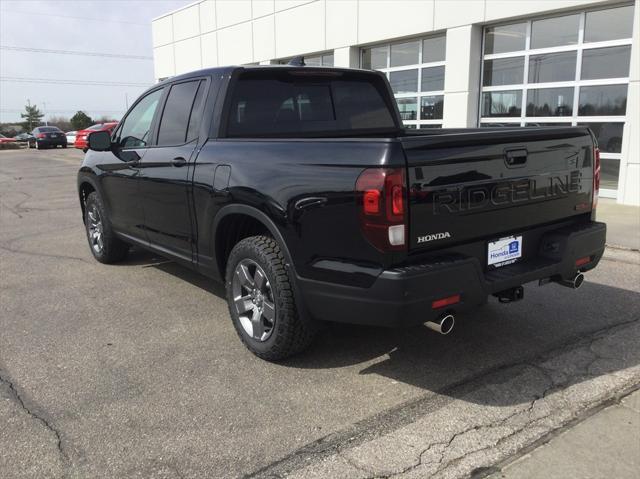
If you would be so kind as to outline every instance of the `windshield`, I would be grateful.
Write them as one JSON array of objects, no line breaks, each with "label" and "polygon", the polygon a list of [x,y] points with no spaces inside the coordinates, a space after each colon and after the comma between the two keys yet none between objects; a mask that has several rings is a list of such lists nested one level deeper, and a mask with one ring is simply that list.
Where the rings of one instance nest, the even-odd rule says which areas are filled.
[{"label": "windshield", "polygon": [[393,131],[397,129],[393,108],[389,103],[389,96],[385,83],[381,77],[368,73],[287,70],[281,71],[268,70],[264,71],[249,71],[241,74],[236,85],[230,107],[227,135],[231,137],[292,136],[342,136],[368,132]]}]

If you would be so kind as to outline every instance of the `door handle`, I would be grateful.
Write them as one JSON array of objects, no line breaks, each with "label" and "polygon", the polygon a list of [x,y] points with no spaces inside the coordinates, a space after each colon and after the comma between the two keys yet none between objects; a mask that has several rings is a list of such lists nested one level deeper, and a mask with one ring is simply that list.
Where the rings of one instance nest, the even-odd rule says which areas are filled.
[{"label": "door handle", "polygon": [[171,162],[173,166],[178,167],[184,166],[187,162],[185,158],[181,157],[177,157],[173,159],[172,158]]}]

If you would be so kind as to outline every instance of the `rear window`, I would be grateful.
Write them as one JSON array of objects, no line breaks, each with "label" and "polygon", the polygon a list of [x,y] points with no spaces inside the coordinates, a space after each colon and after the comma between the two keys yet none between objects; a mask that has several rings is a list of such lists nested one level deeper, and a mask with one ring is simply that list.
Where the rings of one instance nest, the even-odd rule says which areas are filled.
[{"label": "rear window", "polygon": [[55,127],[38,127],[38,131],[42,133],[58,132],[62,131]]},{"label": "rear window", "polygon": [[351,135],[359,133],[397,130],[384,80],[376,75],[344,72],[316,73],[310,70],[276,71],[265,71],[245,72],[239,77],[234,90],[230,107],[227,134],[231,137],[288,136],[316,136]]},{"label": "rear window", "polygon": [[88,130],[93,130],[91,131],[100,130],[102,129],[104,124],[95,124],[88,128],[86,129]]}]

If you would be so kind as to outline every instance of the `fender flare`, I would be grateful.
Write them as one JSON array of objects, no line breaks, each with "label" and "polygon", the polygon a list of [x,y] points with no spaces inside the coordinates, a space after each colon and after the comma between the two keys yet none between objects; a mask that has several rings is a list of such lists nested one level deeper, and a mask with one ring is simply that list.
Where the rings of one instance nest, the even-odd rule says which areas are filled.
[{"label": "fender flare", "polygon": [[84,223],[84,204],[80,195],[80,188],[83,183],[87,183],[91,185],[96,192],[104,199],[99,183],[96,179],[95,174],[90,170],[81,169],[77,177],[77,191],[79,196],[83,219]]},{"label": "fender flare", "polygon": [[253,218],[264,224],[270,233],[278,243],[282,250],[285,257],[287,269],[292,273],[292,283],[296,300],[296,304],[301,320],[313,328],[315,323],[311,318],[304,299],[304,295],[299,286],[298,276],[288,247],[282,234],[272,219],[265,213],[257,208],[248,205],[240,204],[231,204],[223,207],[219,210],[214,219],[212,227],[212,231],[214,240],[214,253],[215,251],[215,240],[220,222],[227,216],[231,214],[244,214]]},{"label": "fender flare", "polygon": [[289,250],[285,240],[282,234],[276,225],[270,217],[262,211],[252,206],[241,204],[230,204],[222,207],[215,216],[212,226],[212,230],[215,249],[215,240],[220,222],[227,216],[233,214],[244,214],[253,218],[263,223],[277,242],[283,251],[287,263],[287,267],[295,272],[295,267]]}]

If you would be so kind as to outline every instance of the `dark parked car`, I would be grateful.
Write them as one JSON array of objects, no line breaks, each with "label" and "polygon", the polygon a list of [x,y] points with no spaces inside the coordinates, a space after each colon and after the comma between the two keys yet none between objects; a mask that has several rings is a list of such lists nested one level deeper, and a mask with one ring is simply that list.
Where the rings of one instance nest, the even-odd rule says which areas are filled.
[{"label": "dark parked car", "polygon": [[67,148],[67,141],[65,133],[55,126],[43,126],[33,129],[32,134],[33,138],[29,139],[28,143],[30,148],[42,149],[47,148],[60,146],[63,148]]},{"label": "dark parked car", "polygon": [[113,134],[95,131],[89,138],[89,149],[78,175],[79,196],[90,249],[97,261],[111,263],[124,259],[131,244],[145,247],[224,283],[232,321],[242,342],[261,359],[278,360],[306,348],[320,320],[389,326],[408,326],[423,323],[444,335],[452,329],[456,313],[472,310],[494,296],[504,303],[523,299],[525,282],[553,283],[578,289],[586,272],[596,266],[604,251],[606,226],[595,221],[600,175],[599,153],[593,136],[587,127],[404,130],[390,87],[383,73],[348,69],[282,66],[211,68],[177,76],[151,87],[130,109]]}]

